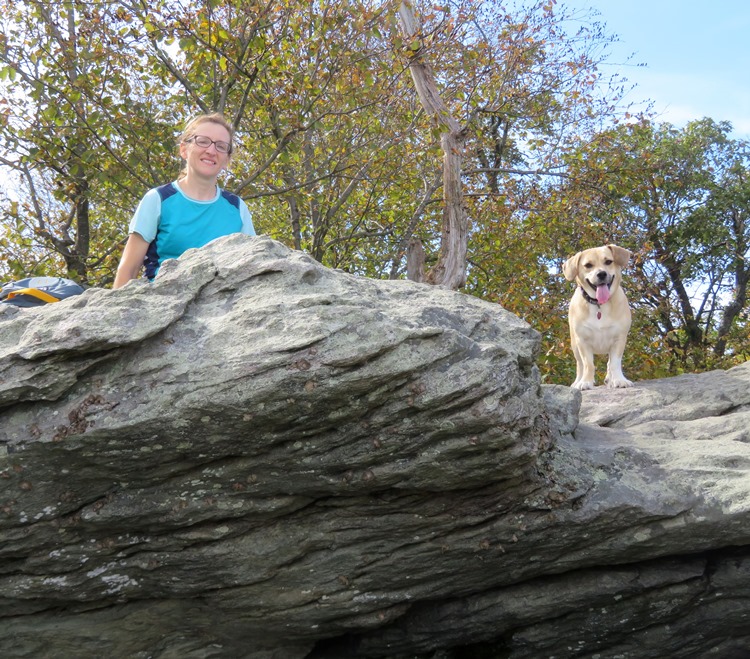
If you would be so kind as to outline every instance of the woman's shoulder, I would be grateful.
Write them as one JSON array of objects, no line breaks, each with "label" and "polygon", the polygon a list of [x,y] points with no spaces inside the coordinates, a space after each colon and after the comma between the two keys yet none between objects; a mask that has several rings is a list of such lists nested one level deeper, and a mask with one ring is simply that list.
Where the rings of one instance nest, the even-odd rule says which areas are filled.
[{"label": "woman's shoulder", "polygon": [[163,201],[177,192],[177,191],[173,182],[154,187],[148,190],[143,196],[142,201],[152,202],[158,202]]},{"label": "woman's shoulder", "polygon": [[151,195],[156,196],[162,201],[163,201],[174,195],[178,193],[176,182],[171,182],[151,189],[147,194]]},{"label": "woman's shoulder", "polygon": [[219,188],[219,195],[233,206],[239,210],[243,202],[242,201],[239,196],[223,189]]}]

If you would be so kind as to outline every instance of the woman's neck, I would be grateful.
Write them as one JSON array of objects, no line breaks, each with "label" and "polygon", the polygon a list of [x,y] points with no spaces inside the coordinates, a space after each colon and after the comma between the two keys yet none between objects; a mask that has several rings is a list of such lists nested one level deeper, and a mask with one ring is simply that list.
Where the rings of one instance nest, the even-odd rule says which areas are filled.
[{"label": "woman's neck", "polygon": [[214,199],[216,195],[217,185],[215,179],[204,179],[199,177],[193,176],[188,172],[184,177],[178,180],[181,190],[190,198],[201,201],[209,201]]}]

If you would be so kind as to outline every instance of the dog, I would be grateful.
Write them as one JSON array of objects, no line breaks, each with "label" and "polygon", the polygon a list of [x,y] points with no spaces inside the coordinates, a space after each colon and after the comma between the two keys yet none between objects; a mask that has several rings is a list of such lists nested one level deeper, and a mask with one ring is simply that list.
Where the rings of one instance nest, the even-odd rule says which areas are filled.
[{"label": "dog", "polygon": [[621,287],[622,269],[626,267],[631,257],[631,251],[611,244],[582,251],[571,257],[563,265],[563,274],[568,281],[576,281],[578,285],[569,305],[569,321],[571,344],[576,362],[576,378],[571,387],[581,390],[593,389],[595,377],[594,355],[609,355],[605,383],[610,388],[632,387],[632,383],[623,375],[622,360],[631,323],[631,311],[625,294]]}]

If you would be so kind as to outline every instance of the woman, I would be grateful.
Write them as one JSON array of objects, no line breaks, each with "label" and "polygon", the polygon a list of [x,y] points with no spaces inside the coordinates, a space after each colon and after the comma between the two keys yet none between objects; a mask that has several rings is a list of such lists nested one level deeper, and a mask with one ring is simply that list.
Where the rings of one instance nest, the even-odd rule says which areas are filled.
[{"label": "woman", "polygon": [[217,177],[227,166],[231,157],[233,132],[231,126],[221,114],[209,114],[196,117],[187,126],[179,142],[179,152],[186,165],[177,181],[151,190],[142,199],[130,223],[129,235],[118,269],[113,288],[119,288],[138,275],[141,267],[145,266],[145,276],[152,280],[163,261],[170,258],[177,258],[188,249],[201,247],[216,238],[233,233],[256,235],[247,205],[238,197],[221,190],[217,184]]}]

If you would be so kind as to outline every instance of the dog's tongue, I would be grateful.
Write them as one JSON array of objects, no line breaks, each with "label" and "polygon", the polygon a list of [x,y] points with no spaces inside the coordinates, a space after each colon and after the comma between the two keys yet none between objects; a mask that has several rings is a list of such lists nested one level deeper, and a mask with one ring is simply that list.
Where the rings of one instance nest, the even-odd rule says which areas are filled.
[{"label": "dog's tongue", "polygon": [[596,292],[596,296],[598,304],[605,304],[609,300],[610,296],[610,292],[609,288],[606,284],[602,284],[597,287]]}]

